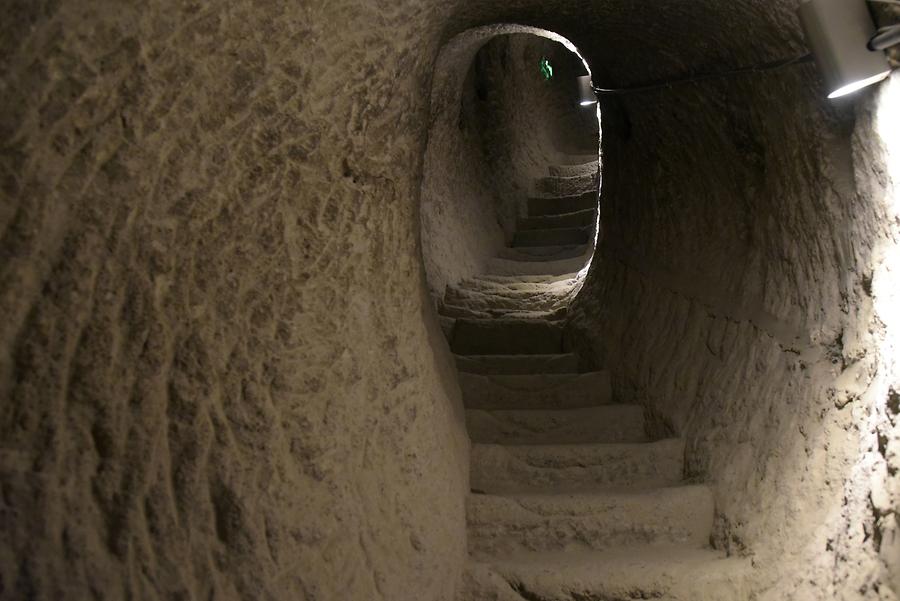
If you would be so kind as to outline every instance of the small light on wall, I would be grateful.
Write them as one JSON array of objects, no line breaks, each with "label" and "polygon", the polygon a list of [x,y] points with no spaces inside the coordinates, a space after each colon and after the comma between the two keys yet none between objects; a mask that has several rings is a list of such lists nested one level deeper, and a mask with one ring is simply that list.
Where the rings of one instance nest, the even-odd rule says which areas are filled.
[{"label": "small light on wall", "polygon": [[861,0],[810,0],[799,5],[798,15],[808,43],[819,66],[828,90],[828,99],[840,97],[882,80],[890,74],[890,68],[883,52],[869,50],[867,45],[874,32],[874,26],[865,2]]},{"label": "small light on wall", "polygon": [[579,101],[581,106],[587,106],[596,103],[597,99],[591,82],[591,77],[588,73],[588,75],[579,76],[577,79],[577,83],[579,92]]},{"label": "small light on wall", "polygon": [[553,77],[553,68],[548,58],[545,56],[540,59],[540,70],[542,75],[546,81],[550,81]]}]

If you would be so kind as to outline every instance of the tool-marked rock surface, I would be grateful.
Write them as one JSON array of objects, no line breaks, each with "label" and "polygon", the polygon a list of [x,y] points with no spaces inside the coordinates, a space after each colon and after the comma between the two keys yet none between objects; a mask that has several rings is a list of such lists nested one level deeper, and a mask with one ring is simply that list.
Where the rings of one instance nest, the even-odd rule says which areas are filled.
[{"label": "tool-marked rock surface", "polygon": [[468,601],[629,601],[643,599],[666,601],[703,601],[746,600],[751,598],[750,565],[744,560],[726,557],[723,553],[680,546],[643,546],[604,551],[577,551],[562,553],[551,552],[518,554],[500,559],[481,559],[470,564],[460,599]]},{"label": "tool-marked rock surface", "polygon": [[[578,194],[574,194],[562,196],[554,196],[548,195],[540,197],[528,198],[528,216],[531,217],[562,215],[596,208],[597,204],[597,194],[593,191],[589,191]],[[534,244],[529,244],[529,246],[534,246]]]},{"label": "tool-marked rock surface", "polygon": [[688,548],[701,548],[708,544],[713,524],[713,502],[710,490],[703,485],[629,490],[613,489],[579,493],[557,492],[498,495],[492,494],[471,494],[467,504],[469,550],[475,558],[504,556],[537,551],[599,550],[648,544],[681,544]]},{"label": "tool-marked rock surface", "polygon": [[[595,178],[599,176],[598,165],[596,160],[586,160],[585,162],[578,164],[554,165],[548,166],[549,176],[561,179],[582,178],[589,176]],[[545,177],[539,181],[546,182]],[[551,188],[554,185],[550,184]]]},{"label": "tool-marked rock surface", "polygon": [[[564,91],[574,76],[549,42],[494,39],[523,27],[503,25],[462,33],[480,24],[526,22],[552,28],[577,43],[599,84],[623,85],[728,69],[805,53],[794,0],[539,1],[535,0],[303,0],[12,0],[4,3],[0,44],[0,598],[19,600],[334,600],[447,601],[455,596],[466,555],[465,521],[469,452],[461,401],[428,298],[472,274],[572,274],[585,265],[500,259],[539,177],[579,175],[567,167],[546,169],[559,113],[573,113]],[[816,66],[798,64],[782,69],[601,100],[604,124],[603,242],[567,319],[589,339],[561,360],[569,372],[609,370],[617,402],[638,402],[685,440],[686,471],[716,491],[716,548],[753,553],[756,600],[895,601],[900,590],[900,188],[900,74],[837,102],[828,101]],[[749,598],[703,587],[708,572],[677,562],[691,551],[658,556],[645,549],[627,566],[603,555],[584,566],[572,553],[502,572],[526,599]],[[896,6],[869,2],[878,26],[897,22]],[[545,53],[557,69],[556,81],[546,82],[536,68]],[[478,368],[533,369],[518,356]],[[597,171],[595,155],[560,162]]]},{"label": "tool-marked rock surface", "polygon": [[[551,261],[558,261],[563,262],[567,260],[579,259],[583,262],[591,250],[588,244],[549,244],[537,246],[518,246],[506,247],[498,251],[496,259],[504,259],[509,261],[532,262],[541,262],[548,265],[531,267],[541,267],[542,271],[531,275],[539,275],[549,273],[561,273],[559,269],[548,266]],[[578,271],[577,267],[569,271]]]},{"label": "tool-marked rock surface", "polygon": [[[537,312],[550,313],[559,312],[564,316],[566,307],[577,282],[574,275],[569,279],[554,281],[520,281],[465,280],[456,286],[448,286],[445,292],[443,303],[447,308],[480,312],[495,316],[512,316]],[[442,310],[442,314],[448,314],[447,310]]]},{"label": "tool-marked rock surface", "polygon": [[470,480],[473,489],[490,493],[505,493],[535,490],[568,492],[595,490],[606,486],[633,487],[671,486],[682,480],[684,444],[681,439],[667,439],[659,441],[633,444],[601,444],[595,443],[552,445],[517,445],[473,444]]},{"label": "tool-marked rock surface", "polygon": [[490,273],[500,275],[541,275],[547,273],[568,273],[582,269],[590,258],[590,254],[581,254],[585,249],[579,249],[577,256],[557,259],[542,259],[537,260],[532,256],[521,256],[510,258],[496,257],[489,260],[487,265]]},{"label": "tool-marked rock surface", "polygon": [[522,375],[460,373],[460,386],[465,399],[466,407],[472,409],[567,409],[591,407],[611,402],[611,391],[608,374],[602,371],[577,374],[538,373]]},{"label": "tool-marked rock surface", "polygon": [[587,209],[568,213],[521,218],[517,221],[517,226],[520,231],[525,230],[536,230],[558,228],[588,228],[596,225],[597,215],[596,209]]},{"label": "tool-marked rock surface", "polygon": [[543,229],[521,229],[515,233],[513,240],[514,247],[534,247],[579,245],[586,244],[592,235],[588,228],[578,227],[568,227],[563,223],[549,224],[554,227]]},{"label": "tool-marked rock surface", "polygon": [[[578,356],[572,353],[541,355],[486,355],[474,356],[456,355],[456,365],[460,372],[484,374],[530,375],[535,374],[571,374],[578,373],[580,369],[580,364]],[[452,336],[452,330],[444,331],[448,337]]]},{"label": "tool-marked rock surface", "polygon": [[471,440],[478,443],[516,444],[553,444],[603,442],[636,442],[645,440],[645,432],[642,407],[637,405],[606,405],[588,408],[543,410],[532,409],[524,410],[490,410],[466,409],[466,422]]},{"label": "tool-marked rock surface", "polygon": [[[560,196],[565,196],[577,194],[585,189],[589,189],[595,186],[598,175],[596,168],[593,163],[588,163],[585,172],[579,174],[567,176],[560,176],[559,166],[550,171],[550,177],[545,177],[538,180],[535,185],[536,193],[540,195],[544,194]],[[571,171],[576,171],[580,167],[576,167]]]}]

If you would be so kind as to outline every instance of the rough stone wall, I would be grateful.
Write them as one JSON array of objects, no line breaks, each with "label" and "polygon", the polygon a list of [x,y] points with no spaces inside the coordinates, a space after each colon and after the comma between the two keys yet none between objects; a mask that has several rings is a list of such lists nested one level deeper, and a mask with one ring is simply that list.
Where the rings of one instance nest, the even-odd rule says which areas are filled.
[{"label": "rough stone wall", "polygon": [[875,114],[896,125],[898,105],[888,86],[836,104],[825,100],[813,67],[799,67],[780,73],[632,95],[604,101],[604,184],[601,201],[604,239],[574,312],[573,331],[586,334],[598,359],[611,370],[619,400],[644,402],[664,426],[687,437],[689,471],[715,486],[719,516],[717,546],[755,556],[756,586],[765,599],[897,599],[897,396],[896,331],[897,215],[897,161],[873,123]]},{"label": "rough stone wall", "polygon": [[[846,344],[863,373],[852,381],[855,365],[851,365],[837,382],[836,390],[857,406],[854,416],[860,436],[856,457],[844,487],[846,494],[841,518],[857,526],[850,528],[833,527],[834,537],[839,543],[839,553],[851,557],[860,546],[866,551],[865,565],[871,569],[872,587],[885,597],[900,597],[900,107],[900,76],[895,72],[889,81],[859,104],[852,142],[857,201],[865,204],[873,217],[861,234],[871,248],[870,279],[863,279],[866,296],[855,310],[857,321],[850,326]],[[878,564],[872,556],[873,552],[878,554]],[[881,593],[886,587],[891,593]]]},{"label": "rough stone wall", "polygon": [[[614,0],[471,2],[118,2],[92,0],[8,1],[0,28],[0,139],[2,143],[0,321],[0,596],[15,598],[152,598],[451,599],[463,556],[466,445],[447,357],[432,320],[418,257],[416,200],[428,121],[429,78],[440,45],[470,27],[513,22],[557,31],[581,48],[600,84],[621,85],[679,73],[731,67],[803,51],[791,1],[637,2]],[[772,599],[894,599],[897,585],[897,272],[896,82],[833,110],[824,102],[810,66],[767,79],[691,88],[605,104],[605,228],[608,242],[595,262],[577,323],[613,370],[619,395],[644,401],[690,439],[691,470],[715,484],[722,516],[719,545],[755,553],[760,584]]]},{"label": "rough stone wall", "polygon": [[433,23],[404,3],[188,2],[4,2],[0,115],[2,158],[0,326],[0,596],[4,599],[452,599],[465,554],[463,498],[467,490],[467,443],[452,368],[427,298],[417,244],[417,195],[427,116],[427,83],[440,36]]},{"label": "rough stone wall", "polygon": [[422,253],[430,292],[434,299],[442,299],[446,286],[467,277],[486,271],[487,262],[505,242],[498,218],[498,205],[491,182],[492,174],[481,148],[475,117],[478,103],[472,61],[485,42],[502,30],[489,29],[461,34],[444,46],[436,62],[431,94],[431,110],[421,192],[421,206],[420,210]]}]

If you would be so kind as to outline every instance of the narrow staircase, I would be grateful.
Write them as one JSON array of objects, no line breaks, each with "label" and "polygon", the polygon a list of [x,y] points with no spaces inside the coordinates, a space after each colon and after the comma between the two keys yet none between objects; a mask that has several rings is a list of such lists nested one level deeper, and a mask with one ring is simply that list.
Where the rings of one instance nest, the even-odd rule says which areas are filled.
[{"label": "narrow staircase", "polygon": [[709,547],[715,510],[711,491],[702,484],[684,482],[684,441],[676,438],[653,440],[648,437],[643,406],[615,403],[607,373],[593,369],[567,346],[564,325],[568,303],[576,290],[578,272],[591,255],[597,212],[597,163],[550,167],[550,176],[536,182],[537,195],[528,201],[528,216],[520,219],[512,244],[490,263],[490,272],[448,287],[440,306],[442,325],[456,359],[472,446],[471,491],[467,504],[469,562],[461,601],[568,601],[746,599],[743,587],[744,560],[726,558]]}]

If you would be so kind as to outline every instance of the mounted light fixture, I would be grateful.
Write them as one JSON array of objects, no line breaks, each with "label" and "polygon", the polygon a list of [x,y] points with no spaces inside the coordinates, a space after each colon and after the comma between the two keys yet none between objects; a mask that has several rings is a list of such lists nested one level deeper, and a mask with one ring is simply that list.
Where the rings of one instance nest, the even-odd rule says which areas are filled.
[{"label": "mounted light fixture", "polygon": [[597,99],[591,81],[591,76],[589,74],[577,77],[577,82],[579,94],[579,102],[581,106],[587,106],[596,103]]},{"label": "mounted light fixture", "polygon": [[868,44],[875,34],[874,26],[865,2],[858,0],[810,0],[800,5],[797,12],[808,43],[819,66],[828,90],[828,98],[840,97],[882,80],[890,74],[890,67],[882,50],[870,50]]}]

